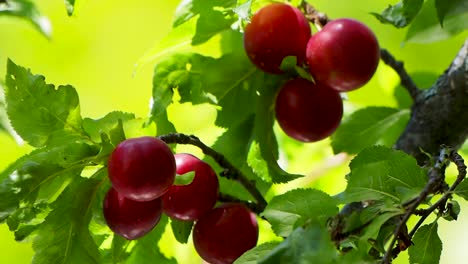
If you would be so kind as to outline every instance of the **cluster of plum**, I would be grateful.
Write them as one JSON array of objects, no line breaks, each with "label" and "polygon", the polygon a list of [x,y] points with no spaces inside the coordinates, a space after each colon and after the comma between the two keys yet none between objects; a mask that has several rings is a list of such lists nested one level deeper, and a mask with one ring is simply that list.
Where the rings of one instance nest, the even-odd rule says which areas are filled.
[{"label": "cluster of plum", "polygon": [[281,67],[283,59],[289,56],[294,56],[297,60],[297,66],[308,68],[314,82],[298,77],[286,82],[279,92],[276,98],[275,110],[278,123],[285,133],[291,137],[304,142],[314,142],[325,138],[332,134],[339,125],[343,114],[343,104],[339,93],[353,90],[362,86],[370,80],[376,70],[380,57],[380,51],[378,42],[372,31],[362,23],[353,19],[342,18],[330,21],[317,33],[311,35],[311,28],[307,19],[300,10],[290,5],[281,3],[272,3],[262,8],[254,14],[244,33],[244,47],[249,58],[258,68],[268,73],[277,74],[283,74]]},{"label": "cluster of plum", "polygon": [[[196,221],[192,235],[195,248],[199,255],[206,261],[210,263],[231,263],[246,251],[255,246],[258,238],[258,228],[256,215],[244,205],[239,203],[225,203],[215,207],[218,198],[219,186],[217,175],[209,165],[191,154],[183,153],[173,154],[167,144],[158,138],[150,137],[130,138],[120,143],[111,153],[108,163],[108,175],[112,186],[106,195],[103,202],[103,214],[108,225],[113,232],[129,240],[138,239],[151,231],[158,223],[163,212],[173,219],[184,221]],[[178,183],[177,178],[185,175],[194,171],[193,179],[189,182]]]}]

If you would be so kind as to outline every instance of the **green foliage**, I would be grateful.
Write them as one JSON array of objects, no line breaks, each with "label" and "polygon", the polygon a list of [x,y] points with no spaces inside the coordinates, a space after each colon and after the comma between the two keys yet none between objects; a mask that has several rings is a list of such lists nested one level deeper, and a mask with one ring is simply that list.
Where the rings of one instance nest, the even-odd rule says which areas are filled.
[{"label": "green foliage", "polygon": [[179,243],[185,244],[187,243],[192,230],[193,224],[195,224],[191,221],[182,221],[174,219],[171,219],[171,227],[174,236]]},{"label": "green foliage", "polygon": [[[114,111],[100,119],[81,118],[78,95],[72,86],[60,86],[56,90],[53,85],[46,84],[43,76],[33,74],[28,70],[9,61],[8,65],[5,98],[9,120],[21,137],[37,148],[12,164],[0,174],[0,221],[6,221],[11,231],[14,231],[17,241],[33,236],[34,263],[101,263],[107,259],[115,260],[128,258],[129,263],[142,263],[142,259],[148,257],[171,263],[175,260],[166,259],[154,244],[160,238],[168,219],[163,219],[159,227],[152,231],[152,235],[135,244],[131,253],[126,252],[129,244],[114,236],[111,249],[99,248],[106,238],[112,236],[102,217],[102,201],[109,185],[105,171],[101,164],[106,164],[109,154],[118,143],[125,139],[125,129],[132,130],[136,119],[133,114]],[[36,108],[35,112],[28,111],[32,107]],[[138,129],[143,129],[143,121]]]},{"label": "green foliage", "polygon": [[439,0],[435,0],[435,7],[437,11],[437,16],[441,26],[443,27],[444,25],[444,20],[446,16],[452,13],[457,13],[468,12],[468,5],[466,1],[460,0],[453,0],[449,1]]},{"label": "green foliage", "polygon": [[168,222],[168,216],[163,215],[160,221],[156,227],[148,234],[138,240],[136,244],[132,250],[132,252],[126,262],[126,263],[131,264],[148,264],[152,263],[173,264],[178,262],[172,258],[168,258],[161,253],[157,244],[161,237]]},{"label": "green foliage", "polygon": [[465,179],[457,186],[454,192],[457,195],[468,201],[468,181]]},{"label": "green foliage", "polygon": [[[44,76],[33,75],[23,67],[18,66],[9,59],[7,67],[6,86],[6,94],[7,112],[13,127],[17,133],[31,145],[37,147],[43,147],[52,134],[63,131],[75,131],[81,134],[80,127],[81,119],[78,95],[73,87],[69,86],[60,86],[56,89],[51,85],[46,84]],[[36,111],[29,111],[34,108]],[[25,113],[29,113],[25,117]]]},{"label": "green foliage", "polygon": [[66,11],[67,9],[67,13],[70,17],[72,15],[75,7],[75,0],[63,0],[65,1]]},{"label": "green foliage", "polygon": [[449,201],[446,206],[447,208],[446,212],[442,215],[444,219],[448,221],[452,221],[457,220],[461,210],[460,206],[458,202],[454,200],[450,201]]},{"label": "green foliage", "polygon": [[332,148],[335,153],[346,152],[351,154],[355,154],[367,147],[377,144],[381,144],[389,147],[394,144],[406,125],[409,119],[409,111],[383,107],[368,107],[354,112],[351,116],[344,120],[340,126],[332,136]]},{"label": "green foliage", "polygon": [[0,16],[11,16],[18,17],[24,19],[33,24],[36,29],[46,37],[50,39],[51,33],[51,27],[50,22],[47,17],[42,16],[36,6],[32,1],[28,0],[9,0],[6,3],[0,2]]},{"label": "green foliage", "polygon": [[7,128],[9,123],[8,118],[6,112],[6,110],[4,98],[4,89],[1,83],[0,84],[0,132],[5,133],[3,132],[8,132],[8,130]]},{"label": "green foliage", "polygon": [[[278,154],[276,138],[273,131],[274,115],[272,106],[277,91],[280,87],[282,79],[259,71],[251,64],[244,53],[233,52],[216,59],[198,54],[175,54],[157,64],[153,80],[153,96],[152,119],[157,125],[161,124],[159,118],[165,113],[167,106],[171,103],[175,88],[180,93],[180,103],[189,102],[195,104],[204,103],[217,104],[220,108],[217,115],[216,124],[223,127],[229,128],[219,140],[230,141],[231,136],[235,137],[236,142],[240,140],[245,142],[228,143],[215,143],[214,149],[221,152],[248,175],[252,175],[251,168],[243,168],[249,150],[257,152],[249,157],[259,156],[267,162],[266,173],[258,175],[264,181],[277,183],[291,180],[300,176],[288,174],[277,165]],[[249,165],[255,166],[254,173],[265,172],[262,168],[251,162]],[[254,116],[253,124],[239,130],[238,125],[243,126]],[[231,151],[240,154],[236,149],[236,145],[240,147],[244,154],[240,155],[230,155]],[[234,37],[232,41],[237,45],[242,45],[240,38]]]},{"label": "green foliage", "polygon": [[193,171],[180,175],[177,175],[176,179],[175,177],[174,185],[186,185],[190,184],[193,180],[195,176],[195,172]]},{"label": "green foliage", "polygon": [[84,130],[90,137],[93,141],[98,142],[102,141],[102,134],[109,134],[113,144],[116,145],[122,140],[122,135],[118,136],[119,131],[118,127],[123,124],[119,125],[119,121],[122,122],[129,121],[135,119],[135,115],[131,113],[127,113],[116,111],[114,111],[101,118],[97,119],[85,118],[83,119],[82,126]]},{"label": "green foliage", "polygon": [[[290,173],[278,163],[280,152],[274,128],[275,122],[274,107],[276,95],[284,82],[296,75],[310,79],[310,73],[297,65],[294,57],[285,58],[281,67],[288,72],[282,75],[271,75],[260,71],[248,59],[242,47],[242,27],[244,22],[249,21],[253,7],[262,1],[206,0],[184,0],[177,7],[172,30],[167,37],[140,60],[139,64],[157,59],[153,76],[151,113],[147,120],[139,119],[133,114],[115,111],[96,119],[81,116],[78,94],[73,86],[56,86],[46,83],[45,78],[8,60],[5,84],[5,98],[0,97],[0,131],[7,129],[1,116],[4,108],[13,128],[34,150],[13,163],[0,174],[0,222],[6,222],[18,241],[32,239],[35,252],[33,263],[177,263],[176,259],[165,257],[158,244],[168,226],[179,243],[187,244],[194,222],[176,221],[163,215],[158,225],[147,235],[136,241],[128,241],[109,231],[102,214],[102,200],[110,186],[106,172],[107,159],[115,146],[128,137],[139,134],[155,134],[150,128],[153,122],[159,135],[176,132],[176,126],[169,120],[167,110],[177,97],[180,103],[209,104],[215,107],[217,114],[214,125],[223,129],[211,147],[234,165],[263,196],[271,197],[262,215],[276,235],[283,237],[282,241],[264,243],[247,252],[234,263],[371,263],[382,257],[402,215],[408,210],[408,204],[420,195],[428,181],[425,169],[421,168],[412,157],[391,148],[408,121],[410,102],[401,92],[396,95],[400,109],[384,107],[369,107],[352,112],[332,137],[331,145],[335,153],[357,154],[351,162],[345,191],[333,197],[317,189],[294,189],[278,196],[271,187],[281,183],[286,183],[303,176]],[[409,26],[406,41],[428,42],[447,38],[467,29],[467,7],[464,1],[404,0],[375,15],[380,21],[400,27]],[[435,222],[418,229],[409,250],[411,263],[438,263],[442,247]],[[34,5],[26,0],[12,0],[16,5],[0,4],[0,15],[20,16],[34,23],[41,32],[47,35],[47,28]],[[220,192],[250,203],[257,202],[249,190],[238,181],[220,176]],[[220,56],[209,56],[193,52],[181,52],[182,48],[203,44],[215,36],[219,37]],[[456,220],[460,211],[458,203],[452,199],[439,215],[448,220]],[[453,193],[468,200],[468,183],[465,179]],[[177,177],[176,184],[188,184],[193,180],[194,172]],[[225,171],[209,156],[205,160],[223,176]],[[65,0],[69,16],[74,12],[75,0]],[[338,206],[345,204],[340,212]]]},{"label": "green foliage", "polygon": [[274,197],[269,203],[262,215],[267,219],[272,226],[272,228],[278,236],[287,237],[296,227],[304,225],[307,222],[313,220],[324,224],[328,217],[332,216],[338,213],[338,208],[335,200],[325,193],[321,191],[313,189],[297,189],[278,196]]},{"label": "green foliage", "polygon": [[310,263],[314,262],[325,263],[335,263],[338,257],[338,252],[330,239],[328,232],[319,225],[314,224],[304,227],[298,227],[280,244],[258,261],[258,263],[264,264],[283,263]]},{"label": "green foliage", "polygon": [[398,3],[394,5],[388,7],[380,14],[372,13],[375,17],[383,23],[391,24],[396,27],[400,28],[408,26],[411,22],[416,16],[420,10],[425,0],[403,0]]},{"label": "green foliage", "polygon": [[438,227],[437,221],[433,223],[428,225],[423,226],[419,228],[415,235],[413,239],[414,246],[409,248],[410,263],[432,264],[439,263],[439,261],[442,249],[442,243],[437,233]]},{"label": "green foliage", "polygon": [[233,10],[241,20],[249,21],[251,12],[252,4],[255,1],[253,0],[247,0],[249,1],[244,1],[246,2],[240,5],[239,5],[235,8]]},{"label": "green foliage", "polygon": [[[460,1],[463,3],[455,3],[458,1],[444,1],[445,5],[441,5],[438,1],[430,0],[425,2],[423,7],[419,15],[415,19],[409,28],[405,37],[405,41],[415,43],[429,43],[444,40],[454,36],[468,29],[468,4],[464,1]],[[440,11],[440,7],[444,7],[444,11]],[[441,14],[443,14],[443,22],[440,18]],[[452,7],[448,2],[454,2]],[[441,26],[442,21],[444,26]],[[439,15],[439,19],[436,16]]]},{"label": "green foliage", "polygon": [[350,202],[368,200],[387,200],[391,202],[404,202],[418,195],[425,186],[427,179],[425,171],[418,166],[415,159],[401,151],[394,150],[380,146],[375,146],[363,150],[351,161],[350,166],[351,171],[348,177],[348,184],[344,196],[345,202]]},{"label": "green foliage", "polygon": [[33,259],[33,263],[99,263],[100,257],[99,251],[91,236],[87,227],[92,216],[90,209],[99,187],[102,180],[78,178],[70,184],[58,199],[51,206],[52,211],[38,228],[36,236],[33,243],[33,247],[36,252]]},{"label": "green foliage", "polygon": [[257,264],[259,259],[261,259],[277,246],[281,243],[279,242],[270,242],[259,245],[243,254],[243,255],[236,260],[235,260],[234,264]]},{"label": "green foliage", "polygon": [[229,29],[231,25],[235,20],[233,16],[232,10],[228,9],[235,6],[237,1],[233,0],[219,0],[215,1],[199,0],[189,0],[187,1],[182,1],[176,10],[173,25],[173,27],[177,27],[188,21],[199,14],[195,34],[192,39],[192,44],[196,45],[204,43],[212,37],[221,32]]},{"label": "green foliage", "polygon": [[426,43],[443,40],[456,35],[468,29],[468,4],[462,0],[430,0],[426,1],[420,0],[404,0],[396,4],[387,8],[380,14],[372,13],[380,22],[391,24],[398,28],[409,26],[405,39],[407,42]]}]

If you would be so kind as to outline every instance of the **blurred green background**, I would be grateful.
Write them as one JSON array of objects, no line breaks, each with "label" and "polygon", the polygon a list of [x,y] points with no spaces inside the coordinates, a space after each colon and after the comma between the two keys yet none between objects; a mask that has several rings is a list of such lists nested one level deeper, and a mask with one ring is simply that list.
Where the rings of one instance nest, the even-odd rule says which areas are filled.
[{"label": "blurred green background", "polygon": [[[171,30],[172,16],[179,1],[171,0],[138,0],[132,1],[112,0],[81,0],[79,8],[73,17],[67,16],[63,0],[36,0],[35,2],[42,14],[50,19],[53,31],[50,41],[38,32],[26,21],[9,17],[0,17],[0,80],[5,76],[7,57],[18,64],[31,69],[33,73],[45,75],[48,83],[73,85],[80,95],[82,116],[98,118],[113,110],[132,112],[141,117],[148,116],[154,62],[145,64],[134,74],[136,62],[161,40]],[[421,86],[427,86],[448,66],[468,34],[463,33],[451,39],[427,45],[403,43],[406,30],[398,30],[390,26],[381,24],[368,12],[379,12],[387,6],[399,1],[375,0],[316,0],[311,3],[332,18],[343,17],[353,17],[362,21],[374,30],[381,45],[389,50],[400,60],[404,60],[407,71],[423,76],[419,81]],[[310,186],[322,189],[331,194],[335,194],[345,189],[344,177],[350,157],[342,154],[334,156],[327,140],[312,144],[302,144],[289,139],[278,130],[284,165],[291,171],[308,175],[287,185],[276,186],[270,195],[299,186]],[[177,104],[169,108],[169,116],[180,132],[193,133],[210,145],[222,131],[213,125],[216,113],[215,107],[202,105],[194,107],[189,104]],[[344,109],[349,110],[371,105],[386,106],[397,106],[393,92],[399,81],[393,70],[381,64],[376,74],[369,84],[357,91],[350,93]],[[440,222],[439,234],[445,243],[440,263],[457,263],[468,258],[468,251],[464,248],[468,234],[468,203],[461,201],[462,214],[457,222]],[[33,254],[30,242],[17,243],[5,225],[0,225],[0,263],[30,263]],[[28,146],[20,144],[5,134],[0,134],[0,170],[20,156],[31,150]],[[167,255],[175,256],[183,263],[201,262],[195,255],[191,245],[178,245],[167,231],[161,244]],[[217,39],[204,46],[196,49],[206,54],[217,56]],[[261,223],[260,243],[271,237],[267,223]],[[406,263],[406,257],[403,253],[397,262]],[[194,148],[186,151],[198,152]]]}]

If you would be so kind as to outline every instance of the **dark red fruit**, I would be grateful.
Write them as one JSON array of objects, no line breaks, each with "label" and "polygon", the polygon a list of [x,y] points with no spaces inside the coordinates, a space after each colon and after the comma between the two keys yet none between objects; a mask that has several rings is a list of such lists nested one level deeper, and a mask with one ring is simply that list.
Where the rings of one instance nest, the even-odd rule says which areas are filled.
[{"label": "dark red fruit", "polygon": [[195,175],[193,181],[187,185],[174,185],[170,187],[168,191],[162,196],[163,210],[167,215],[178,220],[195,221],[207,212],[212,209],[216,202],[218,197],[218,193],[219,185],[217,175],[209,165],[191,154],[180,153],[174,155],[176,161],[177,173],[179,175],[194,171]]},{"label": "dark red fruit", "polygon": [[307,43],[311,35],[311,30],[308,22],[300,10],[287,4],[279,3],[273,3],[264,7],[254,14],[250,23],[246,26],[244,36],[244,46],[247,54],[252,62],[259,68],[266,72],[277,74],[281,74],[280,66],[283,59],[288,56],[296,56],[299,65],[304,61]]},{"label": "dark red fruit", "polygon": [[131,240],[139,238],[150,232],[159,221],[162,213],[161,200],[157,199],[145,202],[139,202],[128,199],[118,193],[115,189],[111,188],[108,192],[103,203],[103,211],[105,219],[110,229],[117,234],[129,240]]},{"label": "dark red fruit", "polygon": [[153,137],[139,137],[125,140],[118,145],[111,154],[108,164],[108,173],[113,187],[121,194],[130,199],[137,201],[148,201],[153,200],[163,195],[174,182],[176,167],[173,154],[164,141]]},{"label": "dark red fruit", "polygon": [[380,51],[378,42],[374,34],[367,26],[356,20],[344,18],[334,20],[325,25],[321,31],[313,35],[310,39],[307,46],[307,60],[309,65],[309,69],[314,78],[338,91],[348,91],[356,89],[362,86],[370,80],[374,73],[378,65],[380,56]]},{"label": "dark red fruit", "polygon": [[194,228],[193,235],[193,240],[195,248],[198,253],[203,259],[211,264],[228,264],[232,263],[245,252],[256,245],[258,237],[258,226],[255,214],[249,210],[246,206],[236,203],[229,203],[213,209],[199,219]]},{"label": "dark red fruit", "polygon": [[327,137],[333,133],[339,125],[343,114],[343,107],[342,100],[339,93],[323,84],[318,82],[315,84],[307,80],[301,78],[297,78],[287,82],[281,89],[276,99],[275,112],[276,110],[276,118],[280,126],[287,135],[300,141],[307,142],[311,142],[318,141]]}]

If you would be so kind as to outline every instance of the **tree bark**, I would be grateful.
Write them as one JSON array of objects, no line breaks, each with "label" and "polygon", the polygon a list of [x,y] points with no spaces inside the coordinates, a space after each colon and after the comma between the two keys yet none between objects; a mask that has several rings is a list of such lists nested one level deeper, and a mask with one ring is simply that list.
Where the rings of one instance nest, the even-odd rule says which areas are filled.
[{"label": "tree bark", "polygon": [[448,68],[437,80],[430,89],[423,91],[416,97],[411,110],[411,117],[409,122],[404,131],[400,136],[396,143],[395,148],[399,149],[415,157],[421,166],[430,159],[424,152],[428,153],[432,156],[436,155],[439,151],[441,145],[444,144],[459,149],[466,139],[468,135],[468,38]]}]

